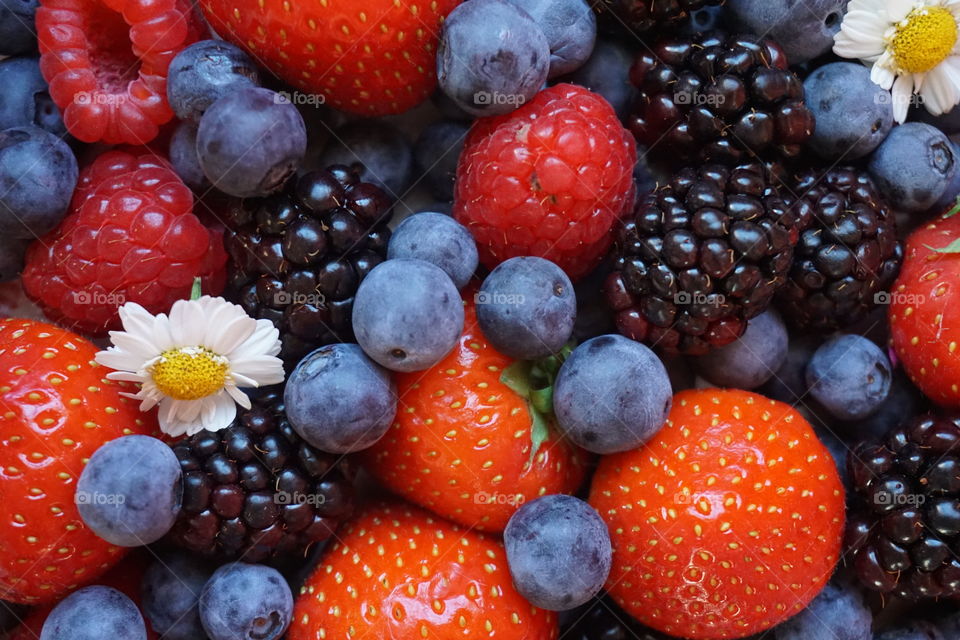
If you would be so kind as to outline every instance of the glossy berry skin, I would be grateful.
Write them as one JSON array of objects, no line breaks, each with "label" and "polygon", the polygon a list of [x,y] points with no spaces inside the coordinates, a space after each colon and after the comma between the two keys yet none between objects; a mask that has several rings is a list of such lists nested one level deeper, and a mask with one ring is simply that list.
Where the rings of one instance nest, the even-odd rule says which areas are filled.
[{"label": "glossy berry skin", "polygon": [[237,562],[224,565],[217,569],[206,584],[200,597],[199,608],[202,624],[210,640],[275,640],[281,637],[289,625],[294,604],[293,596],[287,583],[277,570],[267,566]]},{"label": "glossy berry skin", "polygon": [[660,631],[695,640],[738,638],[770,628],[802,610],[828,580],[839,557],[844,523],[844,492],[832,458],[800,414],[786,405],[746,391],[707,389],[677,393],[667,425],[644,447],[601,459],[591,490],[590,502],[607,522],[614,546],[613,566],[607,587],[616,602],[640,621]]},{"label": "glossy berry skin", "polygon": [[665,31],[679,27],[693,12],[708,6],[713,6],[719,4],[721,0],[590,0],[594,9],[603,18],[605,13],[612,12],[632,29],[639,31]]},{"label": "glossy berry skin", "polygon": [[154,3],[137,0],[46,0],[37,11],[36,23],[41,55],[41,70],[50,87],[50,95],[61,110],[67,130],[80,141],[113,144],[145,144],[157,136],[160,126],[174,117],[166,96],[167,71],[172,58],[182,49],[200,38],[204,29],[187,0],[166,0]]},{"label": "glossy berry skin", "polygon": [[68,331],[36,321],[7,319],[0,321],[0,341],[5,347],[0,356],[0,433],[0,466],[6,470],[0,480],[0,498],[11,516],[0,523],[0,597],[9,601],[34,604],[52,601],[78,586],[91,581],[121,559],[123,551],[98,537],[83,524],[74,501],[75,486],[86,460],[104,443],[130,433],[148,433],[156,428],[154,415],[141,413],[136,402],[121,395],[135,391],[130,384],[105,380],[106,369],[92,362],[98,349],[91,343]]},{"label": "glossy berry skin", "polygon": [[632,173],[636,158],[635,144],[608,103],[598,95],[575,85],[559,84],[539,92],[534,100],[508,115],[478,120],[471,130],[458,167],[453,214],[476,237],[482,264],[490,269],[510,257],[530,255],[546,258],[564,269],[574,282],[598,265],[613,240],[615,221],[633,207],[635,192]]},{"label": "glossy berry skin", "polygon": [[842,420],[855,420],[864,418],[875,412],[885,400],[890,390],[892,375],[892,366],[883,350],[867,338],[853,334],[838,334],[819,347],[807,365],[805,376],[810,395],[835,417]]},{"label": "glossy berry skin", "polygon": [[813,0],[799,5],[788,0],[733,0],[727,3],[727,9],[732,27],[739,31],[766,35],[777,41],[783,48],[791,64],[804,63],[830,51],[833,46],[835,34],[839,32],[847,4],[846,0]]},{"label": "glossy berry skin", "polygon": [[[0,81],[5,90],[0,100],[0,130],[27,125],[35,125],[61,137],[67,133],[59,109],[50,97],[48,86],[41,73],[38,58],[24,56],[8,58],[0,62]],[[0,17],[0,42],[4,42],[1,32],[6,25]],[[21,0],[13,0],[23,4]],[[0,8],[0,16],[4,10]]]},{"label": "glossy berry skin", "polygon": [[300,590],[288,636],[290,640],[315,640],[350,637],[348,630],[352,628],[356,637],[385,638],[454,638],[472,640],[501,636],[513,640],[556,640],[558,633],[556,615],[533,607],[513,588],[503,547],[496,539],[462,528],[412,506],[394,503],[374,505],[345,526],[337,541],[326,552],[319,565]]},{"label": "glossy berry skin", "polygon": [[194,640],[204,634],[199,615],[199,601],[203,588],[213,573],[213,568],[191,556],[183,553],[166,553],[159,556],[147,569],[142,578],[143,614],[150,627],[163,635],[164,640]]},{"label": "glossy berry skin", "polygon": [[788,358],[788,336],[786,328],[779,314],[771,309],[749,321],[745,332],[736,341],[693,359],[693,364],[698,373],[717,386],[744,389],[755,389],[772,378]]},{"label": "glossy berry skin", "polygon": [[406,218],[393,230],[387,250],[387,259],[403,258],[425,260],[443,269],[459,290],[467,285],[477,268],[479,260],[476,244],[470,232],[450,216],[441,213],[429,212],[422,212]]},{"label": "glossy berry skin", "polygon": [[201,277],[203,293],[216,296],[223,288],[226,257],[220,232],[206,229],[193,213],[193,195],[162,158],[145,151],[108,151],[82,171],[67,216],[57,228],[29,247],[23,278],[24,289],[52,320],[87,334],[100,335],[119,327],[118,307],[125,302],[136,302],[152,313],[167,312],[175,300],[189,297],[195,277]]},{"label": "glossy berry skin", "polygon": [[872,640],[873,613],[867,604],[860,590],[853,584],[829,583],[818,595],[805,610],[781,625],[776,629],[775,636],[777,640],[808,640],[819,637],[835,638],[837,640]]},{"label": "glossy berry skin", "polygon": [[351,3],[331,3],[319,6],[275,0],[266,0],[261,8],[256,0],[203,0],[200,4],[206,17],[215,31],[244,49],[274,73],[300,90],[323,95],[327,104],[338,109],[366,116],[400,113],[427,99],[436,86],[436,50],[442,20],[461,0],[439,0],[435,3],[398,4],[391,0],[372,0],[359,7]]},{"label": "glossy berry skin", "polygon": [[396,420],[386,435],[360,457],[366,469],[389,490],[462,525],[484,531],[501,532],[518,506],[543,494],[574,493],[584,476],[583,460],[577,450],[551,430],[533,453],[534,427],[528,401],[501,381],[501,375],[514,361],[494,350],[477,326],[472,287],[465,292],[465,329],[452,353],[428,371],[396,376],[399,403]]},{"label": "glossy berry skin", "polygon": [[212,187],[199,162],[196,144],[198,126],[194,122],[184,121],[177,124],[170,139],[168,154],[170,163],[172,168],[185,184],[196,192],[206,192]]},{"label": "glossy berry skin", "polygon": [[97,640],[110,637],[119,640],[146,640],[147,636],[143,618],[137,607],[127,596],[113,588],[102,586],[90,586],[82,589],[70,595],[54,608],[44,624],[39,640]]},{"label": "glossy berry skin", "polygon": [[181,50],[171,62],[168,72],[167,95],[171,107],[178,118],[198,122],[208,107],[221,97],[239,88],[254,87],[260,85],[259,72],[253,60],[239,48],[227,42],[219,40],[201,40]]},{"label": "glossy berry skin", "polygon": [[927,210],[937,202],[960,169],[960,159],[955,154],[951,143],[944,133],[929,124],[918,122],[909,122],[894,128],[869,158],[867,168],[884,197],[895,210],[909,212],[919,212]]}]

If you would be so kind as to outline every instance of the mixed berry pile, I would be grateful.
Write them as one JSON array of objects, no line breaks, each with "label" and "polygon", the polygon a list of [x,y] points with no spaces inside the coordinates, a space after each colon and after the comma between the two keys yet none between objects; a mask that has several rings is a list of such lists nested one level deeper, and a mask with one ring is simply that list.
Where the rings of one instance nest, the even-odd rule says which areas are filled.
[{"label": "mixed berry pile", "polygon": [[960,34],[958,0],[129,0],[0,0],[0,548],[0,640],[455,640],[960,640]]}]

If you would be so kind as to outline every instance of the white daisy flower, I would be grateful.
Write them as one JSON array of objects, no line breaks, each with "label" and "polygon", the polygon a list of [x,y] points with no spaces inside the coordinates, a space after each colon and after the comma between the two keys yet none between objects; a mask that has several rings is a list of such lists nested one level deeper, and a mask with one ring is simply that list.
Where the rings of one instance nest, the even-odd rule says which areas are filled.
[{"label": "white daisy flower", "polygon": [[835,37],[834,53],[842,57],[859,59],[872,66],[871,79],[885,89],[892,90],[892,100],[895,119],[901,123],[905,120],[914,93],[919,94],[923,105],[935,116],[948,111],[960,102],[960,48],[957,43],[960,19],[960,0],[851,0],[839,31]]},{"label": "white daisy flower", "polygon": [[141,401],[140,410],[146,411],[159,404],[158,418],[162,431],[172,436],[192,435],[203,430],[216,431],[228,427],[236,416],[236,404],[250,409],[250,398],[239,389],[279,383],[284,380],[282,361],[277,357],[281,348],[278,331],[269,320],[256,320],[248,316],[241,307],[223,299],[204,296],[194,300],[181,300],[174,303],[169,314],[152,315],[137,303],[125,303],[119,311],[124,330],[109,332],[113,346],[97,354],[95,361],[116,371],[106,374],[109,379],[141,383],[139,392],[128,396]]}]

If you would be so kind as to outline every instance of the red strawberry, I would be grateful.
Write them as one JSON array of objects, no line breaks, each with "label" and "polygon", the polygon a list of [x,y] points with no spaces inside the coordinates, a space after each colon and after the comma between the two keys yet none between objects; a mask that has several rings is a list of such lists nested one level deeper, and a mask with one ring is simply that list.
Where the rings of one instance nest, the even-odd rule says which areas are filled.
[{"label": "red strawberry", "polygon": [[960,299],[960,217],[949,213],[915,230],[907,240],[904,260],[900,274],[890,293],[889,323],[892,345],[906,372],[919,389],[933,401],[945,407],[960,408]]},{"label": "red strawberry", "polygon": [[553,640],[559,635],[556,614],[535,608],[514,590],[501,543],[491,538],[462,529],[418,509],[400,504],[375,505],[346,526],[336,542],[328,549],[320,565],[306,581],[297,600],[288,640],[308,640],[362,638],[415,640],[421,638],[454,639],[502,638],[512,640]]},{"label": "red strawberry", "polygon": [[618,604],[644,624],[673,635],[694,639],[738,638],[766,630],[803,609],[829,579],[839,556],[844,522],[844,493],[833,459],[801,415],[790,406],[746,391],[706,389],[677,393],[666,427],[642,448],[603,458],[594,479],[589,501],[608,523],[614,547],[613,567],[606,587]]},{"label": "red strawberry", "polygon": [[472,288],[466,289],[465,328],[457,347],[442,361],[427,371],[396,376],[399,404],[395,422],[384,437],[361,455],[369,472],[391,491],[465,526],[485,531],[501,532],[514,511],[526,501],[547,494],[574,492],[584,477],[582,454],[535,419],[529,402],[500,379],[514,361],[494,350],[487,342],[477,324]]},{"label": "red strawberry", "polygon": [[75,334],[47,324],[29,320],[5,319],[0,320],[0,502],[7,515],[0,522],[0,599],[23,603],[41,603],[55,600],[76,587],[93,580],[121,559],[124,551],[99,538],[82,523],[74,501],[75,484],[86,460],[105,442],[132,433],[153,433],[156,429],[154,414],[141,414],[135,401],[121,395],[122,391],[133,392],[133,385],[105,380],[107,370],[94,362],[97,347]]},{"label": "red strawberry", "polygon": [[615,222],[634,206],[635,190],[632,172],[636,161],[635,141],[630,133],[623,128],[612,108],[601,96],[571,84],[560,84],[540,92],[534,100],[508,115],[479,119],[471,129],[459,161],[455,188],[454,215],[474,233],[483,264],[490,269],[510,257],[533,255],[553,260],[575,280],[596,267],[612,242]]},{"label": "red strawberry", "polygon": [[224,287],[226,255],[221,233],[206,229],[193,212],[193,195],[163,159],[144,151],[107,151],[82,171],[68,214],[56,230],[30,245],[22,278],[25,291],[53,320],[89,335],[102,335],[120,326],[117,310],[124,302],[137,302],[153,313],[167,312],[175,300],[189,297],[194,278],[203,277],[203,292],[216,296]]},{"label": "red strawberry", "polygon": [[375,116],[403,112],[427,99],[436,87],[436,50],[443,19],[461,0],[369,0],[359,3],[348,0],[317,0],[313,2],[297,2],[289,0],[200,0],[206,16],[216,31],[247,51],[271,71],[295,87],[323,96],[329,104],[339,109],[367,116]]},{"label": "red strawberry", "polygon": [[36,14],[36,24],[41,55],[41,70],[50,87],[50,95],[61,110],[66,127],[77,139],[87,142],[146,144],[158,134],[158,126],[174,118],[166,96],[167,71],[170,61],[182,49],[201,38],[205,31],[188,0],[43,0]]}]

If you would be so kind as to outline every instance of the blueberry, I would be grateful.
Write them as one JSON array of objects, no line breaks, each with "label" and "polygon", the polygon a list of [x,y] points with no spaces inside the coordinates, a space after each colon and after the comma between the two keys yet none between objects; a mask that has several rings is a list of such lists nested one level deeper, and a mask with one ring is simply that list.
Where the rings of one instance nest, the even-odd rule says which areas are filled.
[{"label": "blueberry", "polygon": [[289,586],[278,571],[267,566],[237,562],[226,564],[217,569],[205,586],[201,595],[199,606],[202,624],[211,640],[275,640],[283,635],[290,623],[293,609],[293,597]]},{"label": "blueberry", "polygon": [[50,96],[48,86],[41,73],[38,58],[32,57],[15,57],[0,61],[0,85],[5,89],[0,95],[0,130],[28,125],[35,125],[60,137],[66,136],[66,129],[59,109]]},{"label": "blueberry", "polygon": [[77,182],[78,168],[76,158],[67,144],[55,135],[30,125],[0,131],[0,233],[17,238],[32,239],[39,237],[54,229],[64,216]]},{"label": "blueberry", "polygon": [[829,582],[819,594],[803,611],[776,628],[775,635],[776,640],[811,640],[817,638],[830,638],[834,640],[873,640],[872,629],[873,616],[861,593],[851,585],[836,585]]},{"label": "blueberry", "polygon": [[886,398],[890,390],[892,373],[888,358],[876,344],[859,335],[841,334],[827,341],[817,349],[807,366],[806,381],[811,394],[830,414],[839,419],[850,420],[861,419],[876,411]]},{"label": "blueberry", "polygon": [[717,386],[745,389],[754,389],[768,381],[786,360],[788,349],[788,335],[783,322],[778,313],[770,310],[749,321],[746,331],[738,340],[692,360],[699,374]]},{"label": "blueberry", "polygon": [[81,518],[97,535],[115,545],[130,547],[145,545],[157,541],[170,530],[179,512],[182,492],[180,465],[176,456],[167,444],[150,436],[132,435],[122,437],[104,444],[93,455],[85,467],[77,484],[76,501]]},{"label": "blueberry", "polygon": [[597,28],[595,13],[584,0],[508,0],[529,14],[540,27],[547,39],[551,56],[548,75],[551,78],[572,72],[578,68],[590,57],[596,40]]},{"label": "blueberry", "polygon": [[851,160],[865,156],[877,148],[890,132],[893,124],[893,112],[890,94],[870,79],[870,70],[862,64],[846,62],[836,62],[822,66],[809,75],[804,82],[805,102],[816,118],[816,127],[813,137],[807,142],[813,150],[824,158]]},{"label": "blueberry", "polygon": [[444,201],[452,201],[454,196],[454,184],[459,157],[462,152],[469,127],[466,123],[451,120],[432,123],[423,129],[414,147],[414,158],[424,183],[434,197]]},{"label": "blueberry", "polygon": [[198,122],[203,114],[216,100],[237,89],[259,86],[260,80],[256,65],[248,55],[236,46],[221,40],[203,40],[192,44],[179,52],[170,63],[167,84],[167,95],[169,103],[178,118]]},{"label": "blueberry", "polygon": [[728,5],[728,19],[736,29],[763,36],[769,36],[782,46],[791,64],[797,64],[808,61],[830,51],[833,45],[835,34],[839,32],[848,0],[804,0],[800,2],[793,0],[729,0]]},{"label": "blueberry", "polygon": [[25,254],[30,242],[29,240],[17,238],[9,235],[0,235],[0,283],[14,280],[18,278],[23,269],[24,265]]},{"label": "blueberry", "polygon": [[[0,0],[0,55],[17,55],[35,51],[37,47],[37,42],[35,22],[35,13],[40,4],[38,0]],[[5,89],[10,90],[9,85]]]},{"label": "blueberry", "polygon": [[411,145],[395,127],[382,122],[365,120],[360,122],[347,124],[334,131],[332,139],[321,155],[320,163],[324,166],[339,164],[359,167],[362,181],[370,182],[381,187],[394,199],[400,199],[410,186],[413,176],[413,153]]},{"label": "blueberry", "polygon": [[852,491],[854,490],[850,482],[850,478],[847,463],[847,459],[851,449],[835,434],[828,428],[824,426],[819,426],[819,422],[813,422],[814,431],[820,441],[830,454],[836,468],[839,476],[846,487]]},{"label": "blueberry", "polygon": [[354,329],[358,343],[371,358],[390,370],[405,372],[425,370],[439,362],[454,348],[463,331],[464,313],[462,301],[454,283],[441,268],[422,260],[394,259],[381,263],[368,274],[356,292],[352,318]]},{"label": "blueberry", "polygon": [[238,197],[252,197],[266,195],[281,188],[290,176],[297,171],[305,155],[307,138],[303,119],[295,106],[275,92],[260,88],[240,88],[220,98],[207,109],[200,121],[197,137],[197,147],[200,163],[207,178],[220,190]]},{"label": "blueberry", "polygon": [[822,338],[814,335],[800,335],[791,337],[789,341],[787,355],[784,361],[773,376],[763,386],[761,390],[763,394],[771,398],[794,406],[807,396],[807,387],[805,375],[806,367],[816,350],[822,343]]},{"label": "blueberry", "polygon": [[211,576],[213,569],[203,562],[182,553],[168,553],[162,555],[150,565],[144,575],[141,586],[143,612],[152,628],[166,640],[194,640],[205,637],[199,614],[199,600],[204,586]]},{"label": "blueberry", "polygon": [[369,447],[383,436],[393,421],[397,404],[396,389],[389,372],[370,360],[356,344],[334,344],[319,348],[303,358],[289,377],[284,396],[288,419],[296,432],[309,443],[319,449],[335,453],[350,453]]},{"label": "blueberry", "polygon": [[512,515],[504,531],[504,541],[509,569],[515,586],[520,594],[537,607],[555,611],[568,610],[583,604],[595,596],[602,589],[611,568],[612,550],[608,529],[602,518],[590,505],[575,497],[564,495],[548,495],[523,505]]},{"label": "blueberry", "polygon": [[39,640],[147,640],[146,628],[142,616],[136,605],[124,594],[112,588],[104,586],[91,586],[77,590],[57,604],[44,622]]},{"label": "blueberry", "polygon": [[[663,364],[648,347],[619,335],[606,335],[591,339],[577,347],[562,365],[554,386],[554,408],[558,425],[574,443],[594,453],[607,454],[633,449],[642,445],[659,431],[667,417],[672,403],[671,383]],[[643,381],[642,384],[630,384],[626,381]]]},{"label": "blueberry", "polygon": [[573,285],[568,276],[554,263],[539,257],[516,257],[505,261],[496,267],[483,282],[476,296],[476,306],[478,323],[485,336],[497,350],[512,358],[527,360],[542,358],[557,353],[569,341],[573,331],[576,314],[576,299]]},{"label": "blueberry", "polygon": [[930,622],[922,620],[915,620],[906,623],[902,626],[892,629],[887,630],[875,636],[875,640],[954,640],[954,636],[947,636],[943,634]]},{"label": "blueberry", "polygon": [[183,121],[178,124],[171,137],[169,147],[169,159],[175,171],[188,187],[198,191],[203,190],[211,186],[200,165],[196,142],[198,125],[189,121]]},{"label": "blueberry", "polygon": [[727,15],[727,5],[720,5],[716,6],[707,6],[691,11],[688,22],[684,25],[683,30],[686,33],[703,33],[722,29],[726,21]]},{"label": "blueberry", "polygon": [[563,80],[585,87],[600,95],[608,101],[622,120],[628,116],[637,93],[636,88],[630,83],[629,72],[634,60],[633,54],[623,46],[617,43],[605,40],[597,42],[592,54],[585,64]]},{"label": "blueberry", "polygon": [[895,427],[905,422],[910,418],[924,411],[924,400],[922,395],[902,369],[898,368],[893,373],[889,392],[877,410],[865,418],[856,422],[845,422],[836,424],[852,437],[860,439],[873,437],[879,439]]},{"label": "blueberry", "polygon": [[[954,172],[952,179],[936,203],[931,207],[931,211],[935,213],[941,213],[945,210],[950,208],[956,204],[958,195],[960,197],[960,169]],[[960,160],[960,144],[951,139],[951,147],[954,153],[954,157]]]},{"label": "blueberry", "polygon": [[894,128],[869,158],[868,170],[889,203],[895,209],[907,212],[920,212],[929,209],[942,195],[958,170],[958,159],[955,155],[951,143],[943,133],[928,124],[909,122]]},{"label": "blueberry", "polygon": [[551,59],[549,43],[542,29],[528,13],[505,0],[473,0],[461,4],[448,15],[443,27],[437,57],[439,87],[464,110],[476,116],[486,116],[507,113],[532,99],[543,86],[547,78]]},{"label": "blueberry", "polygon": [[473,237],[466,228],[448,215],[432,212],[423,212],[407,217],[398,225],[390,238],[387,255],[388,259],[406,258],[422,260],[433,264],[444,270],[454,283],[458,289],[462,289],[470,280],[478,266],[478,251]]}]

